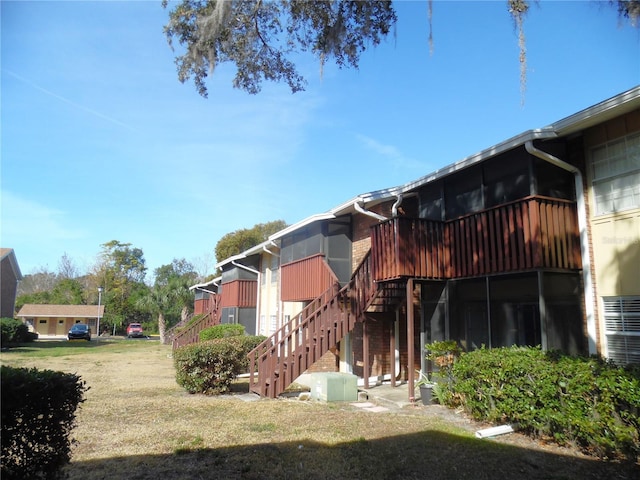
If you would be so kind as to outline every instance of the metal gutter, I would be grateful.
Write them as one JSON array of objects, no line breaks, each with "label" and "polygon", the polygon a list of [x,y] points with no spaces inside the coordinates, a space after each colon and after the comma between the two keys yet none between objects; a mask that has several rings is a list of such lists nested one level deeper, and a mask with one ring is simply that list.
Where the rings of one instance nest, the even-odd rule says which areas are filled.
[{"label": "metal gutter", "polygon": [[587,328],[589,348],[589,353],[593,355],[597,353],[597,334],[594,304],[594,298],[593,283],[591,275],[591,261],[589,249],[588,219],[586,211],[586,202],[585,198],[582,174],[578,168],[554,156],[535,147],[532,141],[527,141],[524,146],[528,153],[548,163],[550,163],[574,175],[577,205],[577,209],[581,251],[584,292],[585,312],[587,319]]}]

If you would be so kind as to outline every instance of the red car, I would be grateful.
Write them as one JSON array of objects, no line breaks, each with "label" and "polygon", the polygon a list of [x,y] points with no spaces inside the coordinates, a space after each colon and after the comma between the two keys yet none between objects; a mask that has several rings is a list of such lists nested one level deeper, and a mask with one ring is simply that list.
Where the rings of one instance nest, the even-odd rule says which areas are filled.
[{"label": "red car", "polygon": [[144,336],[142,327],[140,323],[132,323],[127,326],[126,332],[126,336],[127,338],[138,337],[142,337]]}]

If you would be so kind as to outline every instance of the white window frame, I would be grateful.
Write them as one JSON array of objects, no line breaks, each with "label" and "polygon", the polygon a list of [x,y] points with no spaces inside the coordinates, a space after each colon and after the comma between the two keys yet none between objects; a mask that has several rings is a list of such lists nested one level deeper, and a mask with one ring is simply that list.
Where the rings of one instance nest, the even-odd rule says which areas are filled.
[{"label": "white window frame", "polygon": [[607,348],[607,356],[616,363],[622,365],[633,363],[640,364],[640,296],[619,296],[617,297],[602,297]]},{"label": "white window frame", "polygon": [[596,216],[604,215],[636,208],[640,208],[640,131],[605,143],[591,149],[590,156],[590,164]]}]

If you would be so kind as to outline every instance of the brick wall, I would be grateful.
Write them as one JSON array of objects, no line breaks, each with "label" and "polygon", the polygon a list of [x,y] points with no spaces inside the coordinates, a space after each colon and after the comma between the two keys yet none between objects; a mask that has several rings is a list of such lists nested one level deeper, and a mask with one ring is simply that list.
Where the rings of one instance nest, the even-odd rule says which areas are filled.
[{"label": "brick wall", "polygon": [[335,372],[339,371],[339,356],[337,350],[333,349],[327,352],[317,361],[309,368],[307,369],[307,373],[324,372]]},{"label": "brick wall", "polygon": [[[378,219],[362,214],[355,214],[353,217],[352,229],[353,227],[352,238],[352,271],[354,271],[369,250],[371,245],[370,234],[370,227],[378,223]],[[391,219],[391,209],[393,205],[394,201],[390,201],[366,209]]]}]

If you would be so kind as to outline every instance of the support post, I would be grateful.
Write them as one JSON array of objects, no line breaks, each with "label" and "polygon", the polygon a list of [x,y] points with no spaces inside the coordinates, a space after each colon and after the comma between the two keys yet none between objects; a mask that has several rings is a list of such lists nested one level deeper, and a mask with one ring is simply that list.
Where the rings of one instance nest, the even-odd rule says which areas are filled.
[{"label": "support post", "polygon": [[407,323],[407,342],[408,364],[408,392],[409,400],[412,404],[415,400],[415,380],[414,359],[415,355],[414,348],[414,319],[413,296],[413,290],[414,282],[412,277],[407,280],[406,293],[406,299],[407,311],[406,315]]},{"label": "support post", "polygon": [[370,366],[369,365],[369,341],[367,329],[367,321],[366,316],[362,324],[363,334],[363,365],[364,387],[365,389],[369,389]]},{"label": "support post", "polygon": [[390,368],[391,386],[394,387],[396,386],[396,363],[395,358],[396,354],[395,335],[395,322],[391,322],[389,327],[390,339],[389,345],[390,349]]}]

